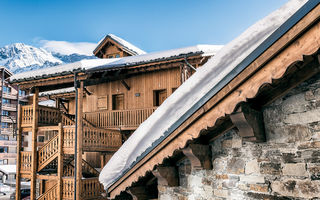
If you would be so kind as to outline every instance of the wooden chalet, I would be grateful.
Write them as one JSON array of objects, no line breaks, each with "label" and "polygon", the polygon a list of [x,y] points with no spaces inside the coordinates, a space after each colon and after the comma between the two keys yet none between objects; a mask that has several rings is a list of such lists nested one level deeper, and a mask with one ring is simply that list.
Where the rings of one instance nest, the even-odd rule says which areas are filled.
[{"label": "wooden chalet", "polygon": [[[155,109],[199,67],[203,65],[219,48],[215,46],[205,45],[153,53],[137,55],[137,49],[127,45],[123,40],[117,42],[113,37],[107,36],[98,46],[94,53],[99,57],[108,59],[99,59],[87,60],[65,65],[14,75],[10,81],[21,89],[29,90],[33,93],[32,100],[29,105],[19,106],[18,123],[17,167],[16,200],[20,199],[20,185],[21,179],[31,179],[31,199],[103,199],[104,189],[98,180],[99,168],[104,166],[110,157],[122,144],[139,125],[153,113]],[[21,140],[28,135],[32,136],[31,147],[28,152],[21,147]],[[41,106],[39,102],[39,97],[55,100],[55,107]],[[110,55],[114,55],[112,59]]]},{"label": "wooden chalet", "polygon": [[[141,147],[145,149],[136,149],[139,153],[124,151],[130,154],[130,158],[123,158],[119,155],[126,149],[135,144],[124,144],[118,151],[101,173],[100,178],[105,185],[110,199],[158,199],[158,188],[162,188],[162,192],[171,187],[167,195],[172,194],[179,190],[179,174],[176,163],[187,158],[190,162],[191,170],[212,169],[212,159],[209,144],[233,128],[244,141],[257,142],[262,142],[266,140],[262,115],[262,108],[290,91],[294,87],[313,76],[319,74],[320,66],[320,56],[319,52],[320,46],[320,6],[319,1],[310,0],[289,18],[283,22],[271,33],[260,42],[261,36],[250,35],[255,42],[250,45],[260,43],[243,58],[241,52],[238,56],[243,59],[226,73],[232,62],[227,63],[220,61],[221,66],[217,65],[216,59],[227,58],[244,50],[232,52],[233,45],[245,40],[243,35],[229,46],[231,50],[222,49],[216,56],[207,62],[203,68],[211,69],[216,69],[218,77],[220,67],[224,66],[223,77],[215,84],[210,87],[210,82],[220,78],[207,76],[202,80],[210,90],[206,93],[192,106],[185,111],[180,107],[173,111],[182,114],[172,122],[168,120],[163,122],[148,120],[149,126],[148,133],[143,130],[138,130],[131,136],[130,141],[137,141],[141,144],[145,143],[144,139],[139,139],[141,134],[151,134],[149,139],[154,138],[151,146]],[[197,88],[192,82],[196,77],[204,78],[196,72],[193,76],[174,93],[173,97],[182,99],[195,98],[191,93],[196,91],[191,89]],[[155,113],[157,118],[162,119],[169,113],[174,112],[169,109],[173,101],[167,101],[157,109],[163,112]],[[273,196],[266,196],[270,190],[261,191],[256,188],[260,185],[245,189],[247,193],[260,192],[256,195],[256,199],[273,199]],[[218,196],[214,196],[212,191],[207,197],[222,199],[227,198],[228,190],[222,190],[223,184],[214,191]],[[124,167],[118,170],[118,174],[107,173],[117,165],[122,163]],[[186,84],[191,90],[180,97],[178,92],[182,92]],[[200,181],[207,179],[197,179],[197,185],[206,184]],[[222,179],[227,179],[228,175],[219,175]],[[186,189],[181,189],[181,193],[187,195]],[[159,129],[159,126],[165,126],[162,133]],[[215,174],[214,169],[206,174]],[[131,157],[136,154],[136,158]],[[300,192],[296,192],[297,197]],[[185,195],[183,199],[188,199]]]}]

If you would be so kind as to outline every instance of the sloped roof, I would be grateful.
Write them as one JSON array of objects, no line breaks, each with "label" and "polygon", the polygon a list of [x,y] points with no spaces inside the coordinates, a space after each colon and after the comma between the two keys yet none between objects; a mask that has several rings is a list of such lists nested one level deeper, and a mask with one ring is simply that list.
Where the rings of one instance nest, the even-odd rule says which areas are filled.
[{"label": "sloped roof", "polygon": [[109,69],[112,68],[123,67],[165,60],[175,59],[178,56],[187,56],[191,54],[200,54],[204,56],[211,56],[217,53],[221,49],[222,45],[198,45],[194,46],[182,48],[163,51],[150,53],[141,55],[133,56],[118,58],[114,58],[96,59],[84,60],[69,64],[61,65],[48,68],[25,72],[24,73],[16,74],[10,77],[10,82],[19,82],[27,80],[31,80],[70,74],[77,72],[91,70],[89,71]]},{"label": "sloped roof", "polygon": [[131,168],[166,138],[206,102],[231,80],[235,77],[261,54],[284,34],[308,12],[320,2],[310,0],[304,7],[306,0],[291,0],[279,9],[269,15],[252,26],[239,36],[224,47],[213,57],[195,73],[170,96],[162,104],[148,119],[141,124],[138,128],[112,157],[102,171],[99,177],[100,181],[107,189],[118,180]]},{"label": "sloped roof", "polygon": [[98,49],[99,49],[104,45],[106,40],[109,38],[121,46],[123,49],[125,51],[131,55],[139,55],[146,54],[146,52],[139,48],[127,41],[113,34],[109,34],[103,38],[98,42],[98,46],[95,48],[93,52],[96,53]]}]

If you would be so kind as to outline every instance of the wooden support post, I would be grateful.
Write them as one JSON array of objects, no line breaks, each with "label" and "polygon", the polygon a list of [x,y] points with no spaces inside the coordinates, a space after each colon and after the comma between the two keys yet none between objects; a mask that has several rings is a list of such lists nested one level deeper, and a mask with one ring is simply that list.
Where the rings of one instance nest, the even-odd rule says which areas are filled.
[{"label": "wooden support post", "polygon": [[106,163],[105,162],[105,154],[104,153],[100,153],[100,163],[101,161],[100,166],[101,164],[101,171],[103,169]]},{"label": "wooden support post", "polygon": [[236,112],[230,115],[230,117],[233,123],[237,128],[239,130],[239,134],[244,140],[256,142],[264,142],[266,138],[265,137],[264,126],[263,117],[261,112],[253,109],[246,103],[242,103]]},{"label": "wooden support post", "polygon": [[183,149],[182,151],[187,157],[190,161],[192,170],[207,169],[207,170],[212,169],[211,158],[211,152],[209,146],[209,145],[194,144],[190,144],[187,148]]},{"label": "wooden support post", "polygon": [[82,169],[82,156],[83,150],[82,152],[83,136],[83,122],[83,89],[84,85],[82,80],[80,83],[80,88],[78,88],[78,115],[76,116],[77,118],[77,142],[77,161],[76,165],[77,169],[76,178],[76,188],[77,186],[76,193],[76,199],[79,200],[80,200],[81,190]]},{"label": "wooden support post", "polygon": [[158,184],[158,186],[170,186],[168,187],[178,186],[179,184],[178,173],[176,168],[174,167],[157,167],[157,169],[153,171],[152,170],[153,175],[157,178]]},{"label": "wooden support post", "polygon": [[58,154],[58,170],[57,174],[58,178],[57,198],[58,200],[62,200],[62,192],[63,186],[62,188],[63,181],[62,183],[63,169],[63,128],[61,123],[59,123],[58,135],[59,139]]},{"label": "wooden support post", "polygon": [[31,172],[31,192],[30,197],[32,200],[36,199],[36,189],[37,161],[37,140],[38,122],[38,102],[39,88],[36,87],[35,90],[33,97],[33,113],[32,132],[32,153]]},{"label": "wooden support post", "polygon": [[22,114],[22,109],[21,105],[18,105],[18,119],[17,124],[18,122],[17,131],[17,153],[16,170],[16,200],[20,200],[21,194],[21,159],[22,141],[22,130],[21,126]]}]

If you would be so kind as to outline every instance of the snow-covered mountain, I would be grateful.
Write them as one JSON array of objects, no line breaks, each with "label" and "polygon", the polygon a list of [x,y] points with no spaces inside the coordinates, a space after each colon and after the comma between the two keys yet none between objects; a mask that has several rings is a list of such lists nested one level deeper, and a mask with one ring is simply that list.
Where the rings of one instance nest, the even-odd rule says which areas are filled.
[{"label": "snow-covered mountain", "polygon": [[13,43],[15,44],[8,45],[0,48],[0,66],[4,66],[14,73],[19,73],[32,70],[54,66],[66,63],[70,63],[78,61],[83,59],[87,59],[94,58],[94,56],[78,55],[80,54],[63,55],[59,53],[49,52],[42,48],[35,47],[21,43]]}]

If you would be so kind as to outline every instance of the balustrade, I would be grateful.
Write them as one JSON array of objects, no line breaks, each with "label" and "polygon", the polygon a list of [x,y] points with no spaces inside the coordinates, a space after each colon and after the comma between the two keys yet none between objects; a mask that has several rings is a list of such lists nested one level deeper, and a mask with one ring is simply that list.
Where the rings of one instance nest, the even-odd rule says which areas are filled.
[{"label": "balustrade", "polygon": [[108,149],[119,148],[122,144],[122,137],[119,131],[108,130],[96,128],[88,127],[83,127],[83,147],[85,151],[104,151]]},{"label": "balustrade", "polygon": [[63,184],[62,185],[62,198],[68,200],[74,199],[74,178],[72,177],[68,178],[64,177],[62,180]]},{"label": "balustrade", "polygon": [[135,128],[137,127],[144,121],[154,112],[156,108],[154,107],[152,108],[136,109],[126,110],[122,110],[102,111],[90,112],[84,113],[84,118],[93,124],[98,127],[105,128]]},{"label": "balustrade", "polygon": [[82,186],[81,191],[81,195],[82,199],[89,199],[102,197],[101,195],[104,191],[103,187],[100,183],[98,179],[99,178],[89,178],[87,179],[83,179],[81,184]]},{"label": "balustrade", "polygon": [[40,170],[44,167],[56,157],[57,157],[58,149],[58,144],[59,142],[58,135],[56,135],[47,142],[38,152],[38,170]]},{"label": "balustrade", "polygon": [[[40,106],[40,104],[38,108],[39,112],[39,119],[38,123],[42,125],[57,125],[61,120],[61,112],[56,108],[44,106]],[[21,124],[23,127],[32,126],[33,105],[24,105],[26,106],[22,106],[22,117]]]},{"label": "balustrade", "polygon": [[58,190],[57,186],[58,188],[57,184],[55,185],[48,190],[37,198],[37,200],[53,200],[57,199],[57,188]]},{"label": "balustrade", "polygon": [[31,171],[31,162],[32,152],[23,151],[19,153],[21,153],[21,164],[20,162],[21,168],[21,173],[30,173]]}]

